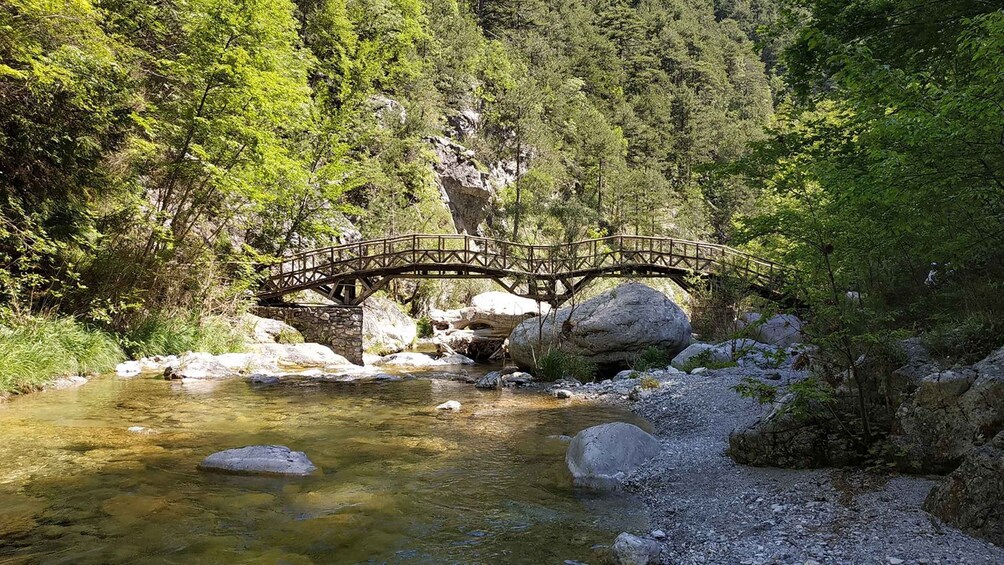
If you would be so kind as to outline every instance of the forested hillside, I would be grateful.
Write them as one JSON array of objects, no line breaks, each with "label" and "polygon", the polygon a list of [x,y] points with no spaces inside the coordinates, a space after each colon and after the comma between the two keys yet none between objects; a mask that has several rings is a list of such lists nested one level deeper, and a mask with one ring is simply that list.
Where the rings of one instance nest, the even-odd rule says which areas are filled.
[{"label": "forested hillside", "polygon": [[129,0],[46,2],[17,0],[2,7],[2,145],[4,296],[7,301],[42,309],[56,307],[125,325],[156,310],[205,305],[220,308],[251,280],[253,266],[280,254],[328,243],[357,228],[365,236],[456,230],[436,184],[434,135],[473,151],[475,167],[504,169],[479,230],[498,237],[547,243],[606,233],[667,234],[726,238],[731,215],[744,204],[736,182],[711,177],[704,167],[740,157],[750,141],[760,139],[773,114],[771,82],[753,41],[762,13],[733,3],[645,1],[475,2],[470,5],[449,0],[383,0],[134,2]]},{"label": "forested hillside", "polygon": [[[166,0],[6,0],[0,7],[0,257],[0,295],[12,312],[64,312],[119,332],[134,332],[157,319],[231,311],[243,305],[262,265],[283,254],[362,236],[462,231],[543,244],[617,233],[672,235],[741,245],[789,264],[804,274],[800,290],[810,303],[829,304],[849,290],[867,298],[868,308],[834,324],[866,334],[887,327],[934,328],[943,342],[986,351],[997,323],[994,277],[999,271],[1002,180],[1001,51],[1004,15],[992,0],[872,0],[849,3],[824,0]],[[921,284],[932,263],[949,264],[954,283],[935,292]],[[477,179],[474,187],[455,182],[458,176]]]}]

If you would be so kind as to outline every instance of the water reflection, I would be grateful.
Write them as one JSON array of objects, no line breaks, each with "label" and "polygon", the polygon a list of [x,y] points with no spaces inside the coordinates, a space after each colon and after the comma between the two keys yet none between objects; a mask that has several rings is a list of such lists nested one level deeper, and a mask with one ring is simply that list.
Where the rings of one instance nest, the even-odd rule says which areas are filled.
[{"label": "water reflection", "polygon": [[[548,436],[569,435],[598,422],[635,419],[622,411],[507,391],[479,391],[462,383],[424,379],[365,385],[336,384],[255,388],[241,381],[225,381],[202,387],[148,378],[123,380],[107,376],[76,390],[51,392],[18,399],[0,408],[0,563],[561,563],[564,559],[596,560],[591,545],[609,542],[618,531],[644,528],[645,518],[630,499],[573,492],[563,464],[564,443]],[[197,462],[213,451],[263,442],[281,444],[306,452],[323,471],[320,476],[291,480],[210,475],[196,471]],[[432,407],[451,398],[465,405],[460,413],[437,413]],[[136,425],[147,429],[140,433],[127,431]]]}]

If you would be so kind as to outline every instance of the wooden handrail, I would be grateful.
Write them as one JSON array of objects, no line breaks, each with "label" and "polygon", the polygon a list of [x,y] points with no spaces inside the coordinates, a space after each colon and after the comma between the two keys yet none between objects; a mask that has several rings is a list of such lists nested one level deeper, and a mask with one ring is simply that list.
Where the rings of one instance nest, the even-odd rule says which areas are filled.
[{"label": "wooden handrail", "polygon": [[276,262],[262,294],[275,295],[290,290],[309,288],[318,281],[392,272],[405,277],[407,272],[424,271],[463,273],[489,277],[524,277],[530,279],[557,280],[589,273],[619,273],[624,266],[630,273],[641,267],[681,273],[692,272],[707,275],[715,274],[723,266],[731,266],[746,274],[756,285],[766,288],[777,286],[784,269],[777,264],[720,244],[661,237],[620,235],[551,245],[533,245],[461,234],[406,234],[327,247],[290,255]]}]

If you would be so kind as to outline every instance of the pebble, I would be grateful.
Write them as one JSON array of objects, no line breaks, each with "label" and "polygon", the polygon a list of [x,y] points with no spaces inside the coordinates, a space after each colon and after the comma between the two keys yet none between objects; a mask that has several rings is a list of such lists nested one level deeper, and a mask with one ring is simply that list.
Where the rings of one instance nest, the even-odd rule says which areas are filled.
[{"label": "pebble", "polygon": [[[650,422],[665,447],[660,455],[625,481],[626,488],[640,496],[647,506],[652,526],[668,532],[673,527],[673,535],[663,541],[662,561],[676,565],[740,563],[802,565],[881,563],[903,565],[910,563],[1004,563],[1004,550],[949,527],[935,525],[921,506],[936,481],[924,477],[884,475],[863,470],[831,469],[800,470],[755,468],[737,465],[726,454],[729,434],[738,427],[748,426],[771,409],[743,398],[731,389],[748,375],[781,387],[804,378],[806,373],[788,368],[760,370],[747,367],[706,370],[711,378],[693,379],[663,376],[671,383],[630,405],[631,409]],[[616,402],[611,394],[600,398]]]},{"label": "pebble", "polygon": [[460,411],[462,407],[461,403],[454,400],[450,400],[437,406],[436,405],[436,410],[445,411]]}]

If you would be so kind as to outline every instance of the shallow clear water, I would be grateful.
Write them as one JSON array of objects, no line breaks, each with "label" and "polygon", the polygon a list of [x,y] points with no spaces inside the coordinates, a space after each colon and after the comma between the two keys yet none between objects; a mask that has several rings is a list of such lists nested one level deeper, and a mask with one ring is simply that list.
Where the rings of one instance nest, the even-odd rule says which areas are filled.
[{"label": "shallow clear water", "polygon": [[[596,495],[572,489],[563,460],[566,444],[547,436],[568,434],[604,421],[638,421],[629,413],[617,409],[555,400],[538,394],[476,390],[470,385],[442,380],[412,380],[394,383],[253,388],[241,380],[185,384],[144,377],[128,380],[104,376],[79,389],[30,395],[0,406],[0,563],[292,563],[560,563],[565,559],[597,560],[592,545],[609,543],[619,531],[644,529],[647,519],[625,495]],[[305,451],[324,474],[293,480],[212,475],[196,471],[196,466],[209,452],[269,442]],[[432,407],[451,398],[464,404],[461,413],[437,413]],[[128,433],[129,426],[144,426],[155,433]]]}]

